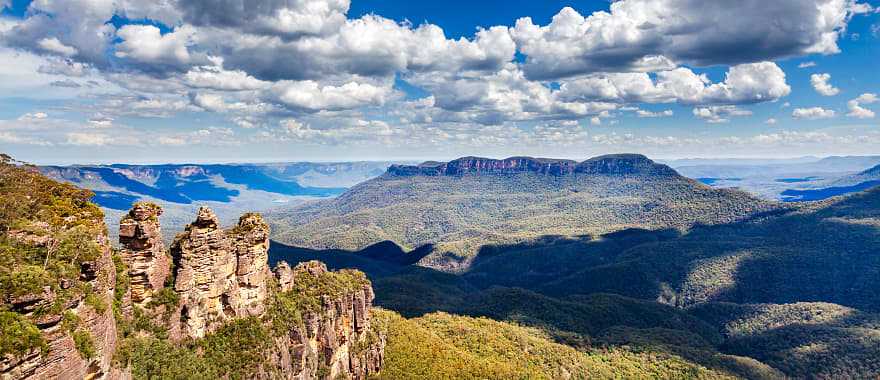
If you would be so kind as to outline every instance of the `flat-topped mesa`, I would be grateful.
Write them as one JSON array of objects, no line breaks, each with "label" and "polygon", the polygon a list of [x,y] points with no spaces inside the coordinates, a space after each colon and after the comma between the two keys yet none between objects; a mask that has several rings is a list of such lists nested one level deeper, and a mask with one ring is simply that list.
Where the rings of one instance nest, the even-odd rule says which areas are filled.
[{"label": "flat-topped mesa", "polygon": [[175,278],[174,289],[180,294],[180,333],[185,336],[201,337],[221,326],[226,321],[234,318],[261,315],[264,311],[268,290],[266,279],[269,273],[268,262],[268,226],[258,214],[247,214],[241,217],[237,226],[229,230],[220,229],[218,219],[211,209],[202,206],[195,221],[186,227],[186,231],[177,236],[171,248],[171,253],[175,263]]},{"label": "flat-topped mesa", "polygon": [[579,163],[571,160],[524,157],[513,157],[499,160],[495,159],[475,157],[464,157],[446,163],[428,162],[416,166],[410,165],[392,165],[388,170],[387,174],[395,176],[459,176],[467,174],[510,174],[528,172],[547,175],[560,176],[580,173],[584,174],[632,176],[636,175],[657,176],[668,176],[677,174],[673,169],[665,165],[658,164],[642,155],[634,154],[616,154],[595,157]]},{"label": "flat-topped mesa", "polygon": [[146,305],[151,299],[154,292],[162,288],[170,270],[170,260],[166,252],[162,239],[158,217],[162,214],[162,209],[157,205],[150,203],[137,203],[120,222],[119,235],[119,241],[122,246],[121,255],[127,266],[130,279],[130,296],[132,303],[142,306]]}]

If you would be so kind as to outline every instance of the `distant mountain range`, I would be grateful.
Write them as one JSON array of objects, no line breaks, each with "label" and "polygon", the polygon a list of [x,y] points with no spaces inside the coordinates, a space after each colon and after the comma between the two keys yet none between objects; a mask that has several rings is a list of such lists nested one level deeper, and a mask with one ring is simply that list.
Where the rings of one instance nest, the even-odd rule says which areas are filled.
[{"label": "distant mountain range", "polygon": [[430,162],[415,166],[393,165],[384,175],[357,185],[338,197],[269,213],[276,240],[297,246],[320,249],[360,249],[387,239],[411,250],[431,243],[432,251],[421,260],[422,265],[455,272],[467,269],[479,252],[506,245],[524,243],[550,235],[568,237],[597,235],[633,227],[656,229],[673,228],[685,230],[696,224],[709,224],[733,222],[776,207],[771,203],[737,190],[715,189],[680,175],[670,167],[656,163],[641,155],[605,155],[581,162],[517,157],[501,160],[467,157],[444,163]]},{"label": "distant mountain range", "polygon": [[680,173],[712,186],[722,188],[740,188],[763,198],[787,201],[810,201],[821,200],[840,195],[861,191],[876,185],[874,179],[860,174],[880,164],[880,156],[833,156],[819,159],[812,157],[782,160],[730,159],[696,159],[667,161]]},{"label": "distant mountain range", "polygon": [[43,166],[38,168],[43,174],[56,180],[72,183],[79,187],[90,189],[96,194],[93,200],[106,211],[108,226],[115,226],[122,215],[135,201],[146,200],[160,204],[166,210],[161,219],[168,231],[180,230],[200,205],[210,205],[223,221],[230,223],[243,212],[265,210],[285,204],[298,203],[307,200],[336,196],[355,184],[382,174],[392,162],[347,162],[343,163],[297,163],[229,164],[107,165],[85,166]]}]

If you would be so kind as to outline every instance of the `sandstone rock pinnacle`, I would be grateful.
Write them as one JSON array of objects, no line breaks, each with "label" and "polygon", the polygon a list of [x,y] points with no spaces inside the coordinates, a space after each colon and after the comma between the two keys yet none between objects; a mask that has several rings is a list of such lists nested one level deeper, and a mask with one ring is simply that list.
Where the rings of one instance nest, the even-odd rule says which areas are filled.
[{"label": "sandstone rock pinnacle", "polygon": [[133,303],[142,306],[149,302],[154,292],[162,288],[170,270],[170,261],[162,241],[158,218],[162,213],[162,209],[157,205],[149,203],[137,203],[120,222],[119,235],[119,241],[122,246],[121,254],[128,267],[130,282],[130,296]]}]

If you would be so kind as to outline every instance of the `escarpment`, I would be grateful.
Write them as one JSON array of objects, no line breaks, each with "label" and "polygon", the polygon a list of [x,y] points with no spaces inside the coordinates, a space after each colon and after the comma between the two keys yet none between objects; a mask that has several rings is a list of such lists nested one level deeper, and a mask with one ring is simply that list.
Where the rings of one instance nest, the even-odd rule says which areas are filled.
[{"label": "escarpment", "polygon": [[465,157],[444,163],[428,162],[417,165],[393,165],[388,169],[387,174],[395,176],[459,176],[469,174],[510,174],[528,172],[556,176],[576,174],[611,175],[623,175],[673,176],[677,174],[673,169],[665,165],[658,164],[642,155],[634,154],[615,154],[595,157],[582,162],[570,160],[523,157],[512,157],[501,160],[478,157]]},{"label": "escarpment", "polygon": [[111,359],[117,345],[116,323],[110,305],[114,295],[115,272],[102,212],[88,201],[90,192],[47,179],[31,168],[0,154],[0,379],[51,379],[106,378],[111,374]]},{"label": "escarpment", "polygon": [[340,378],[363,379],[378,372],[382,364],[385,338],[370,322],[373,289],[363,273],[352,271],[328,272],[323,264],[312,262],[291,268],[284,262],[273,272],[268,266],[269,228],[259,214],[244,214],[233,228],[223,229],[211,209],[203,208],[167,252],[160,239],[160,206],[139,202],[120,222],[120,247],[116,254],[110,245],[101,211],[89,201],[92,193],[47,179],[34,170],[2,157],[0,165],[0,343],[0,379],[252,378],[321,379]]},{"label": "escarpment", "polygon": [[361,272],[345,270],[335,273],[329,272],[324,264],[317,261],[310,261],[298,265],[292,269],[282,261],[276,269],[280,292],[277,297],[284,303],[291,302],[306,305],[305,312],[301,314],[301,325],[275,338],[274,361],[280,364],[283,373],[296,379],[328,378],[332,379],[341,378],[363,379],[379,371],[384,358],[385,337],[372,327],[370,307],[374,298],[372,287]]}]

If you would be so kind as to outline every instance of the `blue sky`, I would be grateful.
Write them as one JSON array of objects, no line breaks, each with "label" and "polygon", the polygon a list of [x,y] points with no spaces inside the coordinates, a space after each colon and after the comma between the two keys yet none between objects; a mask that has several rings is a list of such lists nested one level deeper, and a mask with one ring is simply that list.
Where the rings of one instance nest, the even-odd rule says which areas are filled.
[{"label": "blue sky", "polygon": [[314,161],[448,159],[465,155],[503,156],[530,155],[581,159],[606,152],[640,152],[656,158],[709,157],[778,157],[880,154],[879,76],[873,71],[880,53],[880,15],[877,1],[805,0],[710,2],[695,0],[405,2],[369,0],[229,0],[221,6],[209,1],[63,0],[0,0],[0,151],[35,163]]}]

